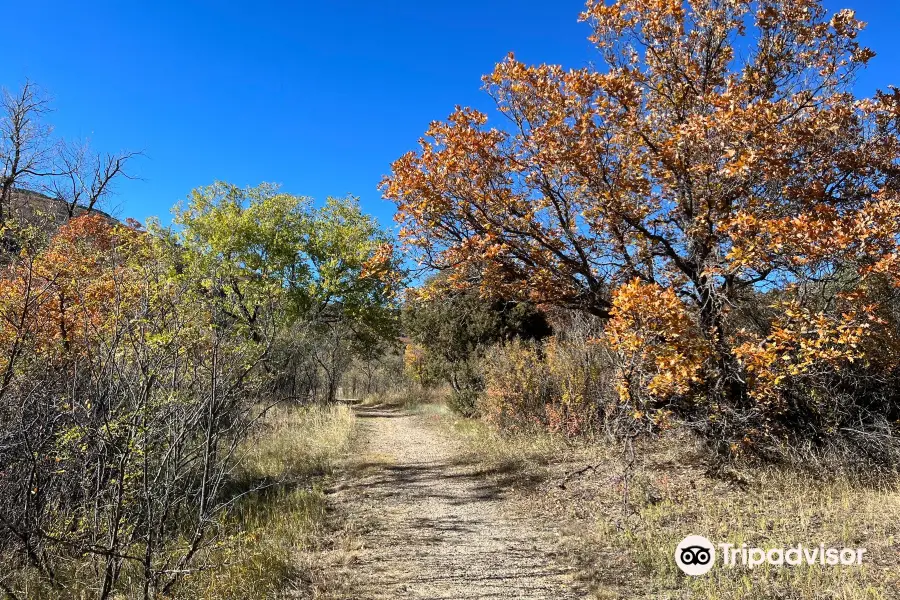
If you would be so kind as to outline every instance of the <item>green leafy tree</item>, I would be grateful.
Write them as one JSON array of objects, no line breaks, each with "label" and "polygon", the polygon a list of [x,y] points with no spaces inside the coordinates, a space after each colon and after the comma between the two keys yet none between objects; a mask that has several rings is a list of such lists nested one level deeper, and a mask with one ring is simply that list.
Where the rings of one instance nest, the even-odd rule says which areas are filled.
[{"label": "green leafy tree", "polygon": [[[397,338],[399,313],[396,299],[404,277],[389,237],[379,227],[375,219],[363,213],[356,198],[329,198],[323,207],[315,208],[310,198],[281,193],[276,187],[268,184],[246,189],[222,182],[193,191],[188,205],[177,209],[175,222],[183,227],[175,242],[186,249],[185,269],[193,269],[206,294],[217,299],[222,319],[242,323],[256,343],[268,338],[282,324],[281,359],[299,367],[297,352],[304,352],[324,373],[326,399],[334,399],[341,373],[352,353],[368,353],[384,340]],[[309,379],[309,368],[298,368]]]}]

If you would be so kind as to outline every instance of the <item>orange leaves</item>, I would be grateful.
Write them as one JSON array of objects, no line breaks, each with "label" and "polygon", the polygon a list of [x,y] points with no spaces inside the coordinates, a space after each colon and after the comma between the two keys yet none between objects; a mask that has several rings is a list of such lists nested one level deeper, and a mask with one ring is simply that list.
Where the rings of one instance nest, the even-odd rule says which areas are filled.
[{"label": "orange leaves", "polygon": [[667,31],[682,31],[685,13],[682,0],[617,0],[608,4],[605,0],[588,0],[586,9],[581,16],[581,20],[590,21],[595,33],[590,39],[602,48],[608,47],[627,31],[639,25],[650,30],[656,36],[662,36]]},{"label": "orange leaves", "polygon": [[637,18],[633,15],[628,14],[623,2],[615,2],[608,5],[605,0],[589,0],[586,6],[586,10],[579,16],[581,21],[590,21],[594,28],[594,35],[589,39],[602,48],[610,46],[615,37],[621,35],[626,29],[635,25]]},{"label": "orange leaves", "polygon": [[735,354],[743,363],[751,382],[750,393],[755,399],[777,405],[781,403],[780,387],[789,378],[797,379],[818,372],[837,372],[866,359],[866,350],[874,327],[879,322],[870,310],[845,312],[839,316],[805,308],[796,299],[777,306],[780,315],[773,325],[771,333],[765,337],[750,334],[749,339],[736,347]]},{"label": "orange leaves", "polygon": [[671,288],[663,289],[658,286],[634,280],[614,292],[612,317],[606,329],[607,336],[613,349],[620,353],[624,367],[618,387],[621,399],[627,402],[631,397],[630,386],[635,384],[646,388],[651,395],[662,398],[686,394],[693,385],[703,382],[702,370],[708,355],[708,350],[685,306],[677,297]]},{"label": "orange leaves", "polygon": [[[580,293],[571,284],[575,259],[586,267],[572,246],[583,244],[583,235],[574,231],[574,221],[580,217],[575,207],[553,208],[554,199],[535,195],[527,187],[546,187],[546,182],[532,177],[538,174],[531,167],[536,164],[553,164],[564,150],[551,130],[544,128],[534,134],[540,145],[538,152],[511,152],[508,147],[508,134],[483,129],[484,115],[468,109],[458,109],[447,123],[432,124],[418,154],[407,154],[393,164],[393,173],[382,182],[383,193],[398,204],[397,219],[403,222],[401,236],[407,248],[417,248],[428,266],[451,270],[451,280],[472,280],[471,274],[478,271],[484,290],[539,301],[565,294],[574,297]],[[536,91],[543,75],[510,61],[503,68],[528,82],[513,83]],[[544,217],[548,210],[557,211],[556,223],[548,224]],[[550,86],[537,94],[549,93]],[[528,106],[538,106],[536,100]]]},{"label": "orange leaves", "polygon": [[[861,62],[853,57],[855,33],[861,25],[846,11],[828,21],[819,1],[768,3],[757,16],[756,29],[767,32],[743,69],[733,72],[733,32],[743,33],[750,1],[600,0],[589,2],[583,18],[591,21],[602,42],[606,70],[565,70],[556,65],[525,65],[509,55],[483,81],[510,124],[506,130],[489,129],[484,113],[458,107],[446,122],[433,122],[419,152],[401,156],[382,185],[384,196],[396,202],[404,241],[429,266],[480,275],[523,297],[572,305],[573,297],[595,297],[601,282],[614,286],[637,276],[663,283],[705,268],[720,273],[768,266],[772,252],[795,257],[778,266],[788,269],[820,261],[838,244],[853,245],[842,237],[844,222],[829,226],[829,219],[846,219],[878,191],[873,169],[887,169],[899,150],[892,136],[873,137],[870,119],[890,120],[896,105],[884,94],[878,102],[856,103],[845,83]],[[732,255],[718,264],[690,267],[689,248],[703,257]],[[807,75],[807,68],[831,69],[822,76]],[[794,77],[810,85],[779,84]],[[826,64],[809,66],[824,53]],[[548,293],[544,286],[555,286],[561,293]]]},{"label": "orange leaves", "polygon": [[865,26],[864,22],[855,19],[855,11],[848,9],[841,9],[834,14],[830,20],[829,24],[833,29],[836,35],[851,39],[855,38],[858,34]]},{"label": "orange leaves", "polygon": [[788,217],[766,218],[765,209],[738,213],[724,226],[734,242],[727,257],[734,272],[746,268],[761,269],[774,263],[810,268],[840,261],[846,264],[859,264],[859,274],[863,277],[874,272],[890,272],[900,245],[900,202],[885,200],[877,200],[863,203],[859,208],[842,211],[825,204],[818,204],[805,213]]},{"label": "orange leaves", "polygon": [[361,278],[373,277],[374,278],[384,278],[390,275],[393,266],[395,250],[393,244],[386,242],[378,246],[373,254],[363,263],[360,275]]},{"label": "orange leaves", "polygon": [[[60,228],[51,240],[48,247],[35,256],[26,258],[10,266],[0,281],[0,303],[3,320],[0,326],[0,340],[7,342],[29,340],[40,355],[51,356],[60,351],[76,351],[105,328],[113,326],[117,313],[114,307],[121,309],[134,298],[134,288],[140,283],[136,274],[126,266],[127,254],[136,250],[142,237],[133,227],[113,226],[106,217],[89,214],[71,220]],[[9,348],[4,348],[2,354],[7,356]]]}]

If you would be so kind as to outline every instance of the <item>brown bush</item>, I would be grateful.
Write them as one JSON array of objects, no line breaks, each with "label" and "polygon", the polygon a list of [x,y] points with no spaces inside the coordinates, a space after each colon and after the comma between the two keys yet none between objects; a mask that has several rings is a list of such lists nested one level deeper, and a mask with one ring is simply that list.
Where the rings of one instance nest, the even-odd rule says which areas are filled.
[{"label": "brown bush", "polygon": [[598,321],[587,317],[578,316],[560,328],[560,333],[543,341],[528,341],[516,340],[493,348],[483,361],[485,392],[479,403],[479,412],[488,420],[506,428],[540,427],[553,432],[572,436],[597,431],[600,427],[610,427],[621,410],[614,393],[612,356],[607,346],[598,335]]}]

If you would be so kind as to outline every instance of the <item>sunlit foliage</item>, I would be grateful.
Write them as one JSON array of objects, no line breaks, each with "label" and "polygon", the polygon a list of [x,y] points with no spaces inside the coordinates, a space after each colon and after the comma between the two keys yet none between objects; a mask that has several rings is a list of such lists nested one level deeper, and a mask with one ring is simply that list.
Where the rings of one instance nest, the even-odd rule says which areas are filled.
[{"label": "sunlit foliage", "polygon": [[[601,65],[567,70],[555,65],[525,65],[511,55],[483,80],[505,122],[490,128],[485,112],[459,107],[447,121],[432,123],[418,149],[399,158],[381,188],[397,205],[404,240],[423,263],[446,272],[455,284],[495,295],[572,308],[609,319],[608,340],[621,355],[620,392],[641,413],[673,403],[692,416],[702,398],[708,433],[745,445],[795,429],[838,432],[860,422],[883,424],[898,417],[896,398],[879,381],[893,380],[898,370],[897,325],[881,322],[896,304],[900,227],[900,93],[893,89],[860,99],[851,92],[856,75],[875,54],[857,41],[863,25],[849,9],[829,15],[819,0],[590,0],[581,18],[591,26]],[[814,374],[818,392],[811,401],[800,382]],[[825,411],[821,391],[829,388],[839,409]],[[880,354],[877,373],[864,358],[872,351]]]}]

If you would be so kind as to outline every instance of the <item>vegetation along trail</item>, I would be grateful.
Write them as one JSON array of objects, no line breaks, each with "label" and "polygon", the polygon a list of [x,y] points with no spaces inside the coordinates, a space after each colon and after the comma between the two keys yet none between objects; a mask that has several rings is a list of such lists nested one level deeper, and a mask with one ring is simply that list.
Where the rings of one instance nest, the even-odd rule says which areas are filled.
[{"label": "vegetation along trail", "polygon": [[361,546],[347,568],[355,598],[415,598],[444,599],[543,598],[563,600],[585,597],[574,578],[574,571],[558,560],[555,537],[548,527],[507,510],[502,487],[487,473],[466,461],[461,448],[429,424],[426,416],[389,409],[358,409],[363,437],[359,453],[332,497],[335,507],[363,532]]}]

